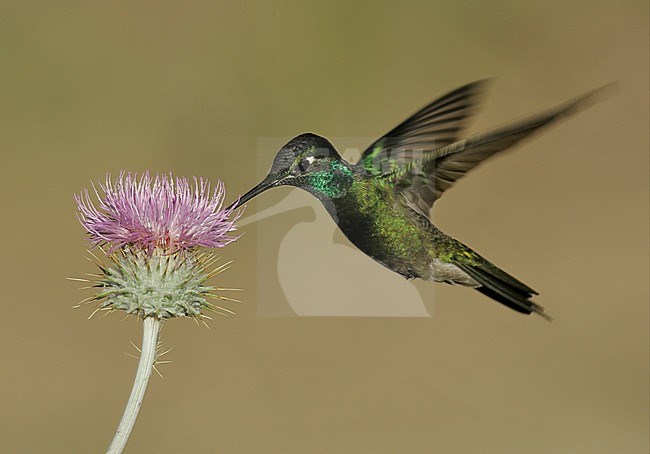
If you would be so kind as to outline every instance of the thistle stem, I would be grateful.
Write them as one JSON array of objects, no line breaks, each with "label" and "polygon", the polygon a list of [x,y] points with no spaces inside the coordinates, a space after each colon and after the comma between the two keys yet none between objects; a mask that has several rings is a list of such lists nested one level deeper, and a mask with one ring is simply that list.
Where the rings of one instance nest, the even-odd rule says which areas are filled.
[{"label": "thistle stem", "polygon": [[107,454],[117,454],[122,453],[126,445],[136,420],[143,400],[149,379],[151,375],[156,355],[156,351],[161,324],[161,321],[155,317],[145,317],[143,324],[143,339],[140,358],[133,387],[123,415],[115,435],[107,451]]}]

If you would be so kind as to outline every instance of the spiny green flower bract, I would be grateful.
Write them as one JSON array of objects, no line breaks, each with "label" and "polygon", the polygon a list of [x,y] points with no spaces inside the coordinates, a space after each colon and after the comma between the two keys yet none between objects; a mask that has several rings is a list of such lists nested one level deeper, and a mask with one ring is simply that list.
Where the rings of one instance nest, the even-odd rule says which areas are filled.
[{"label": "spiny green flower bract", "polygon": [[227,263],[211,271],[207,271],[217,259],[215,254],[202,251],[203,247],[222,247],[235,240],[228,233],[235,230],[235,222],[241,213],[233,214],[232,209],[222,210],[224,187],[219,181],[214,192],[206,180],[195,178],[193,187],[186,179],[166,175],[151,177],[147,172],[139,178],[129,173],[121,173],[114,184],[108,175],[105,184],[100,184],[103,195],[96,188],[97,207],[87,191],[75,196],[78,205],[80,222],[89,234],[91,243],[107,250],[108,264],[98,263],[102,273],[89,282],[99,289],[99,293],[85,301],[102,301],[99,310],[123,310],[131,314],[162,319],[174,317],[205,317],[201,311],[212,310],[227,314],[233,312],[210,303],[209,298],[232,300],[216,295],[213,291],[224,290],[206,284],[207,279],[227,267]]},{"label": "spiny green flower bract", "polygon": [[213,291],[221,289],[205,284],[208,278],[226,268],[228,263],[216,268],[210,273],[204,271],[213,265],[217,258],[214,254],[208,253],[182,251],[172,254],[155,253],[151,254],[144,251],[134,251],[127,248],[109,255],[110,264],[106,266],[100,265],[104,274],[94,281],[94,286],[100,288],[99,293],[91,300],[102,301],[99,309],[112,310],[123,310],[130,314],[138,314],[144,317],[154,316],[160,319],[175,317],[190,317],[203,318],[202,311],[206,310],[229,314],[233,312],[210,303],[209,298],[228,299],[216,295]]}]

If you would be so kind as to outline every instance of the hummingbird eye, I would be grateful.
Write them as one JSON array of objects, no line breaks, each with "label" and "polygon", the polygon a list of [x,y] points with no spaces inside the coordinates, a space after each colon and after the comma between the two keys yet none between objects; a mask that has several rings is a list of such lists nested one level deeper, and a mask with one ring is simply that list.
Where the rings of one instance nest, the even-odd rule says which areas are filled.
[{"label": "hummingbird eye", "polygon": [[314,161],[314,157],[309,157],[304,159],[299,162],[298,167],[301,172],[306,172]]}]

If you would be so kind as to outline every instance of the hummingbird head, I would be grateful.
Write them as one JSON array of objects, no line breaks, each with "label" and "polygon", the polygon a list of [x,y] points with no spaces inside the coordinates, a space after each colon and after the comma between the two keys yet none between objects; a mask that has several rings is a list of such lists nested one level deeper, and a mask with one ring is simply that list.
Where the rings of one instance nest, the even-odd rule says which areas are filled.
[{"label": "hummingbird head", "polygon": [[309,133],[305,133],[294,138],[282,147],[276,155],[267,177],[259,184],[242,196],[235,205],[239,206],[268,189],[279,186],[288,185],[298,187],[308,191],[321,200],[326,198],[330,199],[340,197],[345,194],[352,183],[354,176],[354,171],[351,165],[344,161],[330,142],[321,136]]}]

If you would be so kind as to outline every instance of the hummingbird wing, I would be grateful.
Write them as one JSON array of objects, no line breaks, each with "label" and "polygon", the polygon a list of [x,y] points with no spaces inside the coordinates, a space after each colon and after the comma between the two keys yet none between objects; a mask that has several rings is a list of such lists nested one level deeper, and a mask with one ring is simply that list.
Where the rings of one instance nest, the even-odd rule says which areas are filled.
[{"label": "hummingbird wing", "polygon": [[406,120],[377,140],[363,153],[357,165],[361,165],[370,173],[377,176],[388,174],[415,159],[419,158],[427,151],[438,149],[457,141],[460,134],[466,126],[480,99],[488,80],[481,80],[463,86],[437,99],[414,114]]},{"label": "hummingbird wing", "polygon": [[386,178],[404,198],[407,204],[416,211],[427,217],[430,209],[437,199],[460,178],[483,161],[497,153],[505,150],[536,132],[540,129],[556,121],[567,117],[590,106],[602,98],[603,93],[610,86],[606,86],[588,93],[571,101],[492,131],[421,153],[418,158],[411,160],[389,174],[385,174]]}]

